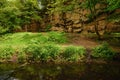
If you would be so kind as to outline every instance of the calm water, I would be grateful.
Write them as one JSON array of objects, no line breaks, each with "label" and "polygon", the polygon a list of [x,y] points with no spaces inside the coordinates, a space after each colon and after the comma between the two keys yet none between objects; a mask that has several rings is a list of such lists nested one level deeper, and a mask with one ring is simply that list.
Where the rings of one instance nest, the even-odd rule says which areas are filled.
[{"label": "calm water", "polygon": [[61,63],[61,65],[45,64],[27,64],[26,66],[19,68],[17,68],[21,65],[19,64],[0,64],[0,80],[120,80],[120,64],[118,63],[99,64],[95,63],[87,64],[84,63],[80,64],[66,64],[62,65]]}]

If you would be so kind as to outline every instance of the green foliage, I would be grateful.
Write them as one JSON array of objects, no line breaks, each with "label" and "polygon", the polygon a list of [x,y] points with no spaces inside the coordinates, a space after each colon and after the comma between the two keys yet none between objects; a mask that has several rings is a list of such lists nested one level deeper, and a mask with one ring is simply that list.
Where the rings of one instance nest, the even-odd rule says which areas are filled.
[{"label": "green foliage", "polygon": [[20,3],[23,5],[20,7],[19,8],[21,12],[20,18],[22,19],[22,24],[21,22],[22,25],[27,24],[29,24],[31,20],[38,20],[39,22],[40,18],[40,17],[38,13],[40,12],[38,11],[40,11],[36,1],[34,0],[28,0],[23,3]]},{"label": "green foliage", "polygon": [[[67,38],[66,37],[64,33],[54,32],[42,33],[44,34],[40,33],[29,33],[23,32],[25,33],[17,33],[11,34],[7,34],[1,37],[0,40],[1,45],[0,46],[1,50],[0,51],[1,55],[1,59],[5,58],[9,58],[13,56],[14,54],[16,55],[19,62],[22,62],[27,60],[44,61],[48,61],[53,60],[51,61],[56,61],[60,59],[60,60],[73,61],[77,61],[84,57],[85,49],[82,47],[78,47],[72,46],[65,48],[64,47],[60,48],[61,46],[56,45],[56,43],[60,43],[65,42],[61,39]],[[10,47],[8,46],[9,44],[10,46]],[[4,53],[6,54],[1,54]],[[3,56],[4,55],[6,56]],[[9,57],[6,57],[7,56]]]},{"label": "green foliage", "polygon": [[[102,0],[86,0],[86,1],[82,3],[82,7],[83,7],[90,10],[91,13],[90,14],[89,19],[96,19],[94,18],[98,15],[96,14],[100,14],[96,12],[100,12],[97,10],[101,10],[103,12],[107,12],[105,11],[110,12],[111,12],[115,10],[120,8],[120,1],[118,0],[104,0],[106,1]],[[113,13],[109,15],[108,16],[109,21],[119,22],[120,21],[119,12],[118,14],[114,13]],[[98,4],[102,4],[107,5],[102,8],[96,9],[96,5]]]},{"label": "green foliage", "polygon": [[49,9],[50,13],[59,12],[60,13],[69,11],[73,11],[74,9],[80,7],[78,6],[79,2],[78,0],[70,0],[72,1],[66,0],[52,0],[51,3],[50,3],[47,5],[51,7],[48,7],[48,11]]},{"label": "green foliage", "polygon": [[65,33],[61,32],[49,32],[48,35],[48,41],[52,42],[61,43],[65,43],[67,40],[66,35],[65,37]]},{"label": "green foliage", "polygon": [[[90,12],[88,16],[89,19],[91,20],[95,20],[98,13],[98,9],[97,11],[96,6],[97,4],[101,4],[101,1],[99,0],[87,0],[83,2],[82,2],[81,6],[82,4],[82,8],[88,9]],[[99,10],[100,10],[100,9],[99,8]]]},{"label": "green foliage", "polygon": [[[31,58],[33,60],[41,61],[45,61],[54,60],[52,61],[59,59],[60,58],[67,61],[77,61],[81,60],[84,56],[85,50],[85,48],[81,47],[70,46],[65,48],[65,51],[64,48],[60,49],[61,48],[56,45],[52,44],[44,45],[32,44],[30,45],[29,46],[25,48],[25,52],[28,56],[29,60]],[[61,51],[63,51],[62,54],[61,53]],[[61,54],[61,56],[59,55]]]},{"label": "green foliage", "polygon": [[17,7],[13,7],[7,6],[3,8],[0,8],[0,13],[1,11],[0,16],[0,20],[1,24],[0,22],[1,31],[3,31],[1,33],[8,31],[10,32],[14,29],[16,28],[20,28],[19,25],[20,21],[20,17],[19,19],[18,16],[20,13],[18,8]]},{"label": "green foliage", "polygon": [[28,58],[39,59],[40,59],[41,55],[40,50],[41,52],[42,47],[39,45],[35,44],[31,44],[24,49],[26,54],[28,55]]},{"label": "green foliage", "polygon": [[[48,38],[47,36],[41,35],[38,37],[32,38],[29,43],[41,44],[45,44],[49,43]],[[53,43],[54,43],[54,42],[53,41]]]},{"label": "green foliage", "polygon": [[7,32],[9,29],[10,28],[5,28],[1,26],[0,27],[0,34]]},{"label": "green foliage", "polygon": [[93,49],[92,56],[96,58],[108,59],[112,59],[114,57],[115,53],[109,46],[107,43],[103,43],[103,44],[98,46],[94,48]]},{"label": "green foliage", "polygon": [[120,0],[108,0],[106,1],[108,5],[107,8],[108,11],[112,11],[120,8]]},{"label": "green foliage", "polygon": [[5,0],[0,0],[0,8],[5,6],[7,1]]},{"label": "green foliage", "polygon": [[62,43],[67,41],[66,35],[64,33],[58,32],[54,32],[42,33],[44,34],[40,33],[33,33],[27,32],[23,32],[21,33],[7,34],[6,34],[1,37],[0,38],[0,43],[1,43],[0,47],[6,46],[7,44],[16,48],[19,47],[23,47],[28,45],[29,44],[34,44],[32,43],[37,44],[45,44],[49,43],[47,44],[52,43]]},{"label": "green foliage", "polygon": [[37,5],[34,0],[33,1],[29,0],[24,2],[26,3],[21,3],[21,2],[17,0],[11,1],[13,0],[9,1],[7,0],[4,0],[0,1],[0,6],[1,4],[0,11],[0,32],[1,30],[0,34],[1,33],[13,32],[13,30],[21,28],[23,25],[28,24],[32,21],[30,20],[35,20],[39,21],[40,20],[40,16],[38,16],[38,13],[39,9]]},{"label": "green foliage", "polygon": [[56,56],[60,56],[59,55],[60,50],[59,52],[60,48],[57,46],[52,44],[44,45],[32,44],[28,46],[25,50],[25,51],[29,57],[35,59],[35,60],[39,60],[46,61],[51,59],[55,59],[58,57]]},{"label": "green foliage", "polygon": [[51,58],[56,59],[59,55],[60,51],[60,47],[57,46],[52,44],[47,44],[49,45],[45,45],[44,47],[47,51],[47,52]]},{"label": "green foliage", "polygon": [[17,54],[18,62],[22,62],[26,61],[27,57],[26,53],[25,52],[24,48],[21,48],[17,50]]},{"label": "green foliage", "polygon": [[15,50],[10,46],[6,46],[8,47],[3,48],[5,47],[1,48],[0,49],[0,59],[4,59],[2,60],[6,59],[6,60],[11,58],[13,54],[14,52],[15,54]]},{"label": "green foliage", "polygon": [[[67,39],[65,33],[61,32],[55,32],[51,31],[53,32],[49,32],[45,34],[39,34],[33,35],[35,36],[28,35],[24,36],[25,41],[26,39],[29,40],[30,36],[31,36],[30,44],[31,43],[39,43],[37,44],[42,43],[42,44],[45,43],[43,44],[50,43],[63,43],[67,42]],[[29,38],[28,39],[28,37],[29,37]]]},{"label": "green foliage", "polygon": [[53,26],[49,24],[49,25],[46,26],[46,30],[44,31],[50,31],[50,28]]},{"label": "green foliage", "polygon": [[85,49],[86,48],[81,47],[69,46],[65,48],[65,51],[64,49],[62,56],[63,54],[64,59],[66,59],[68,61],[77,61],[84,57]]},{"label": "green foliage", "polygon": [[87,8],[90,9],[94,8],[97,3],[101,1],[99,0],[86,0],[84,4],[86,4],[83,6]]},{"label": "green foliage", "polygon": [[120,13],[116,13],[112,14],[109,16],[107,18],[108,21],[116,22],[120,22]]},{"label": "green foliage", "polygon": [[105,9],[105,11],[110,12],[112,12],[107,18],[108,21],[116,22],[120,22],[120,13],[116,12],[114,12],[115,10],[120,9],[120,0],[106,0],[107,6]]}]

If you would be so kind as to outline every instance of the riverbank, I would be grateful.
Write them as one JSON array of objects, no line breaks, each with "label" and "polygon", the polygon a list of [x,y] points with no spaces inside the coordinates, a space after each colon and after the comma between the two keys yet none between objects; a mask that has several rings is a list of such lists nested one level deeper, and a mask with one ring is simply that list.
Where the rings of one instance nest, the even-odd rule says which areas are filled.
[{"label": "riverbank", "polygon": [[92,59],[110,60],[112,60],[115,56],[116,58],[116,52],[113,50],[111,48],[108,44],[109,43],[101,43],[103,42],[93,40],[89,38],[86,38],[82,36],[79,34],[68,34],[61,32],[54,32],[38,33],[23,32],[19,33],[8,34],[1,36],[0,41],[1,45],[0,46],[0,62],[37,62],[51,62],[55,63],[76,62],[81,62],[88,61],[88,62]]}]

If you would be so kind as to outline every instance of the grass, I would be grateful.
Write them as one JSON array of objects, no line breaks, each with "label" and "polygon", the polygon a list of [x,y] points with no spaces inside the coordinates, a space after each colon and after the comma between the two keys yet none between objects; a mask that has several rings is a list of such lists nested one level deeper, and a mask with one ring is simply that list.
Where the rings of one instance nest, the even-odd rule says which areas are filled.
[{"label": "grass", "polygon": [[[59,32],[53,32],[39,33],[23,32],[19,33],[21,32],[18,33],[14,33],[3,35],[0,37],[0,61],[4,60],[3,61],[11,59],[17,56],[17,61],[21,62],[26,61],[32,60],[33,61],[48,61],[65,62],[63,61],[72,62],[80,61],[84,59],[85,59],[86,48],[79,46],[70,46],[66,45],[65,47],[60,44],[65,43],[67,42],[67,38],[65,33]],[[93,52],[92,56],[96,58],[109,58],[113,57],[111,55],[115,56],[114,55],[108,45],[102,45],[95,47],[92,52]]]},{"label": "grass", "polygon": [[[9,45],[10,46],[15,47],[13,48],[22,47],[29,43],[29,42],[32,38],[33,37],[34,39],[34,34],[30,33],[16,33],[14,34],[9,34],[3,35],[0,39],[0,43],[1,43],[0,47],[5,47]],[[25,36],[29,37],[27,39],[23,37]]]},{"label": "grass", "polygon": [[1,42],[0,49],[0,58],[3,60],[7,60],[11,59],[14,55],[17,55],[18,61],[20,62],[28,60],[29,62],[29,60],[36,61],[56,61],[60,62],[57,60],[70,61],[78,61],[83,57],[85,52],[85,49],[86,48],[73,46],[63,47],[58,44],[65,43],[67,42],[67,39],[65,33],[59,32],[55,32],[39,33],[33,33],[27,32],[23,32],[21,33],[7,34],[2,36],[0,39],[0,44]]},{"label": "grass", "polygon": [[[59,56],[60,52],[60,47],[57,45],[53,44],[49,44],[45,45],[47,44],[44,45],[32,44],[28,46],[25,48],[25,54],[27,54],[29,59],[31,59],[35,61],[37,60],[38,61],[45,61],[54,60]],[[24,51],[23,50],[23,52],[24,52]]]},{"label": "grass", "polygon": [[23,32],[21,33],[7,34],[2,36],[1,38],[0,36],[0,49],[1,47],[12,46],[14,48],[18,48],[19,46],[19,48],[27,45],[31,43],[39,43],[43,44],[50,43],[65,43],[67,39],[66,38],[64,33],[56,32],[49,32],[45,34],[39,33],[33,33],[27,32]]}]

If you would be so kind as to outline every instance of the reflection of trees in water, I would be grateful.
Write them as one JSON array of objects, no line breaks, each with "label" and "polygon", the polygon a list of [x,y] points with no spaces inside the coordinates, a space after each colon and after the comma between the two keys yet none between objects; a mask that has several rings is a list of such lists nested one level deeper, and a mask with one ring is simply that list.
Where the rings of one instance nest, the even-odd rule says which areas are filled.
[{"label": "reflection of trees in water", "polygon": [[18,78],[22,80],[45,80],[48,79],[46,80],[51,79],[53,80],[56,79],[56,76],[59,75],[60,71],[60,69],[59,71],[56,67],[52,66],[54,67],[47,66],[43,66],[37,65],[38,66],[29,65],[25,67],[24,68],[24,69],[17,72],[13,74],[13,76]]},{"label": "reflection of trees in water", "polygon": [[[120,71],[120,65],[108,64],[94,64],[92,63],[88,64],[84,64],[80,63],[82,64],[73,64],[59,65],[43,64],[33,64],[25,66],[24,67],[17,70],[8,75],[9,77],[9,79],[8,80],[16,79],[25,80],[100,80],[98,79],[105,80],[118,80]],[[10,71],[9,66],[7,67],[6,65],[6,70],[4,68],[3,72],[9,69]],[[2,67],[4,66],[0,66],[0,70],[1,68]],[[10,66],[11,70],[12,72],[12,69]],[[4,74],[6,75],[8,74]],[[8,76],[4,76],[6,77]]]},{"label": "reflection of trees in water", "polygon": [[13,64],[0,64],[0,80],[19,80],[17,78],[13,77],[12,78],[12,74],[22,69],[26,64],[19,65]]}]

